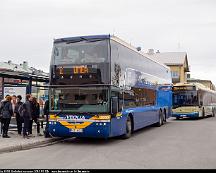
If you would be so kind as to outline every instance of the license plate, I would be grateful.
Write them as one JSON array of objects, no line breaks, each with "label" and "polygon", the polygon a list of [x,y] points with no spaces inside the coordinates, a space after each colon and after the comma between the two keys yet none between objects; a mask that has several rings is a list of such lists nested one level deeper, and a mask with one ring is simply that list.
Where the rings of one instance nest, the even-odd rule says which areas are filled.
[{"label": "license plate", "polygon": [[70,132],[83,132],[83,129],[70,129]]},{"label": "license plate", "polygon": [[181,115],[181,117],[186,117],[188,115]]}]

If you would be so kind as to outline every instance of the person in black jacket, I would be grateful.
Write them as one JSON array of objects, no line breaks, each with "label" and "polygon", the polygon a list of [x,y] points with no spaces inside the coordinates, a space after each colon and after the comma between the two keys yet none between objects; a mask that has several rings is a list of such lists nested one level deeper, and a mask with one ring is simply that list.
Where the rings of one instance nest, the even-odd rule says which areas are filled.
[{"label": "person in black jacket", "polygon": [[42,136],[42,134],[40,134],[40,126],[39,119],[40,111],[40,107],[39,103],[38,103],[36,98],[34,97],[32,97],[32,102],[31,100],[32,108],[32,112],[31,116],[32,114],[32,119],[30,120],[30,124],[29,133],[32,134],[32,129],[33,121],[36,123],[37,127],[37,134],[38,136]]},{"label": "person in black jacket", "polygon": [[3,100],[1,100],[0,105],[0,115],[1,129],[0,128],[1,132],[0,134],[2,134],[3,128],[2,130],[3,125],[2,120],[2,112],[1,107],[3,103],[6,99],[8,96],[11,96],[7,94]]},{"label": "person in black jacket", "polygon": [[19,112],[20,112],[21,117],[23,117],[24,126],[23,129],[23,137],[28,139],[29,138],[28,134],[29,136],[29,127],[31,116],[31,111],[32,113],[31,109],[32,110],[30,101],[29,100],[31,96],[32,95],[28,94],[26,96],[26,101],[21,107]]},{"label": "person in black jacket", "polygon": [[45,103],[44,108],[44,112],[43,110],[44,114],[45,118],[46,116],[46,124],[44,132],[45,139],[46,138],[50,137],[48,130],[49,126],[49,117],[48,119],[49,115],[49,100],[46,100]]},{"label": "person in black jacket", "polygon": [[2,126],[3,136],[1,137],[6,138],[10,138],[10,136],[8,136],[8,131],[11,118],[13,114],[12,106],[11,101],[12,97],[11,99],[11,96],[7,96],[5,101],[3,101],[0,108],[2,116]]},{"label": "person in black jacket", "polygon": [[17,102],[16,103],[14,112],[15,114],[17,125],[18,134],[21,135],[22,129],[22,124],[23,120],[22,116],[21,116],[19,111],[21,106],[22,106],[23,102],[21,102],[22,98],[21,95],[18,95],[17,98]]},{"label": "person in black jacket", "polygon": [[51,137],[49,131],[49,116],[50,110],[54,110],[54,99],[52,95],[50,98],[50,102],[48,97],[48,100],[45,101],[44,109],[43,113],[44,111],[44,115],[46,118],[46,124],[45,128],[44,133],[45,138]]}]

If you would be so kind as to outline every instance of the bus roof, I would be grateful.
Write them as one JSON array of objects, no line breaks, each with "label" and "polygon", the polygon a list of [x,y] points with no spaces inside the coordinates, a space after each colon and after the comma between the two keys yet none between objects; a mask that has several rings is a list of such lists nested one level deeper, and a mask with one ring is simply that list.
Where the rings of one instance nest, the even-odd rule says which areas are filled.
[{"label": "bus roof", "polygon": [[170,70],[170,68],[164,64],[160,63],[160,62],[155,60],[148,56],[143,53],[145,52],[139,51],[135,48],[137,47],[135,47],[119,38],[119,37],[113,35],[112,34],[111,39],[117,42],[130,49],[131,49],[136,52],[140,54],[146,58],[158,64],[159,64],[169,70]]},{"label": "bus roof", "polygon": [[54,39],[54,43],[57,43],[67,41],[80,40],[85,39],[83,40],[87,39],[86,40],[90,39],[88,40],[95,39],[109,39],[110,37],[110,35],[90,35],[88,36],[83,36],[69,37],[64,38]]},{"label": "bus roof", "polygon": [[143,53],[145,52],[137,51],[137,49],[135,47],[124,41],[116,36],[112,35],[91,35],[87,36],[83,36],[69,37],[64,38],[54,39],[54,43],[58,43],[67,41],[71,41],[78,40],[76,41],[82,40],[86,40],[90,39],[88,40],[95,39],[111,39],[115,41],[132,50],[140,54],[146,58],[147,58],[153,62],[154,62],[161,65],[162,66],[168,70],[170,70],[170,68],[164,64],[160,63],[160,62],[155,60],[148,56]]},{"label": "bus roof", "polygon": [[216,93],[216,91],[210,89],[204,85],[200,83],[194,82],[190,83],[177,83],[173,85],[173,87],[184,86],[195,86],[199,89],[207,91],[214,93]]}]

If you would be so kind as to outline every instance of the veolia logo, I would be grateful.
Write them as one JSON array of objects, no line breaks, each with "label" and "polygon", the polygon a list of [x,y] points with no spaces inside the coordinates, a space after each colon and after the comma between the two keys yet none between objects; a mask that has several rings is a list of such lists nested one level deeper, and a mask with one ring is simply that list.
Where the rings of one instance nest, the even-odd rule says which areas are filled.
[{"label": "veolia logo", "polygon": [[85,119],[85,116],[81,115],[66,115],[66,119]]}]

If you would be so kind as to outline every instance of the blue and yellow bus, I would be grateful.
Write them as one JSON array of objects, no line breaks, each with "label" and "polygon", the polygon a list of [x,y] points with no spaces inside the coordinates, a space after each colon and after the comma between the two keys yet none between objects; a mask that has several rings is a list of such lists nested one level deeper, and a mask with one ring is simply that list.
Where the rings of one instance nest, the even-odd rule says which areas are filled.
[{"label": "blue and yellow bus", "polygon": [[173,86],[173,101],[172,116],[177,118],[175,119],[178,119],[187,117],[190,118],[203,118],[209,116],[215,116],[216,110],[216,91],[210,89],[199,83],[178,83]]},{"label": "blue and yellow bus", "polygon": [[82,137],[105,138],[120,136],[128,139],[135,130],[154,124],[160,126],[171,116],[172,98],[171,75],[168,67],[153,60],[147,57],[141,52],[134,47],[115,36],[105,35],[96,35],[94,36],[84,36],[55,39],[53,47],[50,69],[50,80],[49,95],[50,101],[49,132],[52,136],[69,137]]}]

